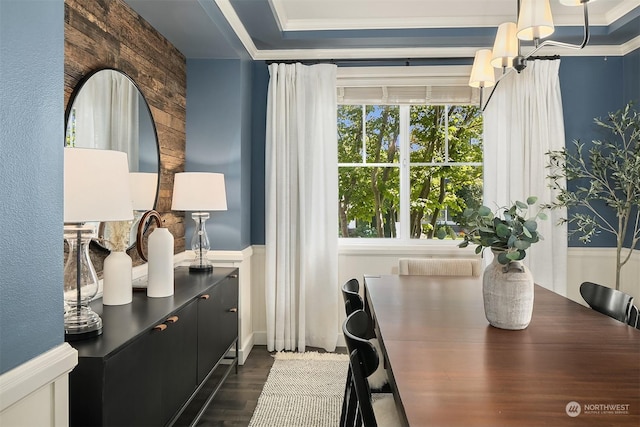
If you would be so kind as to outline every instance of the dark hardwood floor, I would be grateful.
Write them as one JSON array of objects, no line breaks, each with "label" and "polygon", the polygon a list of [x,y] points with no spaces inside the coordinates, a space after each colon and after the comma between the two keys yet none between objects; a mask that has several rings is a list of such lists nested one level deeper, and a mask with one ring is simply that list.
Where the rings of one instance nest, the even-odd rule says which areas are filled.
[{"label": "dark hardwood floor", "polygon": [[[254,346],[244,364],[238,367],[238,374],[232,371],[203,415],[197,425],[209,427],[221,426],[246,427],[251,419],[261,392],[265,383],[274,360],[273,353],[268,352],[265,346]],[[188,426],[206,399],[200,396],[208,395],[211,388],[210,384],[215,384],[219,378],[214,374],[198,395],[176,422],[175,426]]]},{"label": "dark hardwood floor", "polygon": [[[220,426],[247,427],[250,421],[257,404],[258,399],[262,390],[274,361],[274,352],[268,352],[265,346],[254,346],[244,364],[238,367],[238,374],[232,371],[202,416],[197,426],[202,427],[216,427]],[[211,389],[211,385],[217,383],[218,377],[214,374],[174,425],[179,426],[188,426],[195,417],[205,400]],[[346,353],[346,347],[338,347],[335,352]],[[315,348],[307,348],[307,351],[325,352],[324,350]]]}]

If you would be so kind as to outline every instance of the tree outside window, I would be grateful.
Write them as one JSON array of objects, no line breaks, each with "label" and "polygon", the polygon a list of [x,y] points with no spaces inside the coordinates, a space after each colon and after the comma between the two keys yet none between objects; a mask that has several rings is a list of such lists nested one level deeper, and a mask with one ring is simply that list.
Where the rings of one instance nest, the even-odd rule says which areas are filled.
[{"label": "tree outside window", "polygon": [[454,237],[458,234],[464,208],[482,205],[482,116],[478,107],[468,106],[426,105],[338,105],[339,237],[362,238],[399,238],[426,239]]}]

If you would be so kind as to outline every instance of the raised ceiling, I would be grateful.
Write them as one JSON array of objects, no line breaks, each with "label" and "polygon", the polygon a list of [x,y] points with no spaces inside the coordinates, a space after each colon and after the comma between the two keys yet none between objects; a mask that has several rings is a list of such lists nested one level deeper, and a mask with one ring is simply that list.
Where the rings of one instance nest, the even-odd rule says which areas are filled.
[{"label": "raised ceiling", "polygon": [[[124,0],[189,58],[236,58],[245,56],[258,60],[385,58],[469,58],[481,47],[491,48],[497,26],[504,21],[516,21],[517,0],[148,0]],[[589,4],[592,33],[589,45],[578,53],[589,55],[623,55],[640,47],[640,0],[598,0]],[[551,38],[572,43],[578,43],[582,37],[582,8],[563,6],[556,0],[550,0],[556,31]],[[558,48],[547,48],[542,54],[579,54],[574,51]]]}]

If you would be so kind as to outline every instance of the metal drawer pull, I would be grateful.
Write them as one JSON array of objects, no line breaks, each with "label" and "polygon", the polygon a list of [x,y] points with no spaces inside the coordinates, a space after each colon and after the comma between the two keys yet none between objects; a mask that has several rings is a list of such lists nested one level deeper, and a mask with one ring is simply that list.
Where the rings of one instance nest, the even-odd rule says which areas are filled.
[{"label": "metal drawer pull", "polygon": [[233,275],[229,275],[229,278],[238,278],[238,275],[236,274],[231,274]]},{"label": "metal drawer pull", "polygon": [[154,326],[154,328],[153,329],[157,331],[164,331],[167,327],[167,325],[165,324],[161,324]]},{"label": "metal drawer pull", "polygon": [[179,317],[177,316],[172,316],[166,319],[168,320],[165,321],[172,323],[176,323],[179,319]]},{"label": "metal drawer pull", "polygon": [[235,308],[231,308],[230,307],[229,312],[233,312],[233,313],[237,312],[237,308],[233,307]]},{"label": "metal drawer pull", "polygon": [[206,300],[210,298],[210,295],[206,294],[202,295],[201,294],[200,298]]}]

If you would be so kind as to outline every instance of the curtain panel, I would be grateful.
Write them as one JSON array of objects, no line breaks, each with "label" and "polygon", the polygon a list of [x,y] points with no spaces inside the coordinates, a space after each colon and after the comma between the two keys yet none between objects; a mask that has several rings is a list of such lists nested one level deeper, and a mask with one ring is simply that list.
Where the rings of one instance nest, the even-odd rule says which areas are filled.
[{"label": "curtain panel", "polygon": [[[548,187],[548,151],[565,148],[565,136],[559,74],[560,60],[530,60],[526,69],[520,74],[512,72],[501,80],[485,110],[484,123],[484,204],[491,208],[506,206],[516,200],[525,201],[528,196],[538,196],[538,204],[546,204],[555,199],[556,193]],[[531,269],[535,282],[562,295],[566,295],[567,267],[567,225],[558,225],[559,218],[566,218],[566,208],[549,211],[549,220],[538,222],[539,230],[544,239],[531,246],[524,261]]]},{"label": "curtain panel", "polygon": [[338,223],[336,66],[328,64],[305,66],[301,64],[271,64],[268,91],[266,138],[266,236],[265,294],[267,321],[267,346],[269,351],[294,350],[305,351],[306,346],[319,347],[331,351],[335,350],[339,329],[339,300],[337,243]]}]

